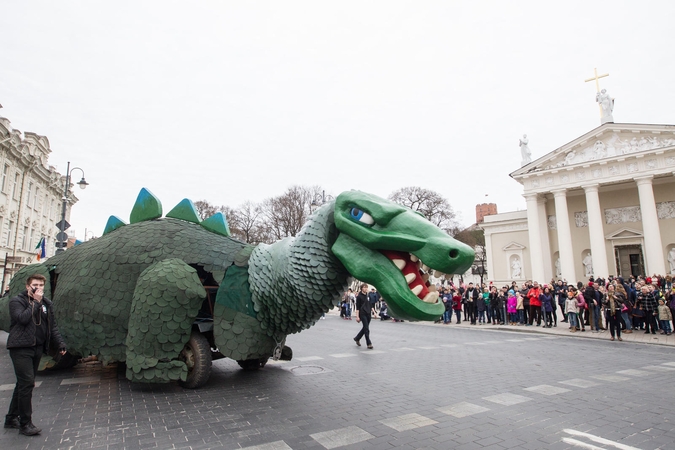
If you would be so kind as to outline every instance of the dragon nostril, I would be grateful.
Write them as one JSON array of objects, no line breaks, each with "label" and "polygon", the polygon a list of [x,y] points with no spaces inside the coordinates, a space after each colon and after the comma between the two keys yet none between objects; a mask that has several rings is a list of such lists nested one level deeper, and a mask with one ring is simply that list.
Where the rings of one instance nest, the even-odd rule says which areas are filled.
[{"label": "dragon nostril", "polygon": [[457,258],[459,255],[459,250],[455,249],[451,249],[449,253],[450,258],[453,259]]}]

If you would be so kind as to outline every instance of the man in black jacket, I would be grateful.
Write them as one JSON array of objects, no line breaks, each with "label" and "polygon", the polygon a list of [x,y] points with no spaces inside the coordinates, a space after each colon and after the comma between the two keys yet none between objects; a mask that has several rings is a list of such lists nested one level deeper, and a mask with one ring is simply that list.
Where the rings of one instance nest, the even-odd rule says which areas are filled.
[{"label": "man in black jacket", "polygon": [[32,394],[36,374],[42,354],[49,350],[51,339],[62,355],[66,353],[66,346],[58,330],[54,316],[52,302],[44,296],[45,277],[36,273],[28,278],[25,291],[14,297],[9,301],[10,319],[10,332],[7,340],[7,344],[15,371],[17,381],[5,421],[4,428],[18,428],[20,434],[30,436],[39,434],[41,430],[32,423]]},{"label": "man in black jacket", "polygon": [[369,326],[371,319],[372,304],[370,302],[368,296],[368,285],[364,283],[361,286],[361,291],[356,298],[356,306],[357,316],[356,321],[362,323],[362,328],[354,339],[357,346],[361,346],[360,339],[365,336],[367,347],[369,349],[374,349],[370,339]]}]

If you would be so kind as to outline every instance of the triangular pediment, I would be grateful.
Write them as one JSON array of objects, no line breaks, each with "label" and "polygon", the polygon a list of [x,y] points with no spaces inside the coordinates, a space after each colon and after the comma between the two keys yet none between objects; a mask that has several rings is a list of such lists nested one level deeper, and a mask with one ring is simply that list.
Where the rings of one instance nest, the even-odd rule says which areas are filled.
[{"label": "triangular pediment", "polygon": [[627,155],[669,148],[675,148],[675,125],[623,124],[607,123],[587,133],[511,173],[511,177],[518,178],[530,174],[552,170],[558,170],[563,167],[571,167],[620,158]]},{"label": "triangular pediment", "polygon": [[514,241],[512,241],[504,247],[503,246],[503,251],[523,250],[526,247]]},{"label": "triangular pediment", "polygon": [[628,228],[623,228],[605,236],[606,240],[623,239],[628,239],[643,238],[643,233],[640,231]]}]

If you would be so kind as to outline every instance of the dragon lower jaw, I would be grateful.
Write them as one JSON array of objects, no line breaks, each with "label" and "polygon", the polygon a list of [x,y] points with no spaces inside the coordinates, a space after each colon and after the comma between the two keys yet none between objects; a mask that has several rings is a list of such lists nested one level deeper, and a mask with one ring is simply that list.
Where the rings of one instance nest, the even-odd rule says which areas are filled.
[{"label": "dragon lower jaw", "polygon": [[392,262],[401,272],[413,294],[425,303],[437,303],[440,295],[437,291],[436,286],[429,283],[429,278],[431,269],[420,260],[416,256],[406,252],[394,251],[386,251],[384,250],[380,252],[392,261]]}]

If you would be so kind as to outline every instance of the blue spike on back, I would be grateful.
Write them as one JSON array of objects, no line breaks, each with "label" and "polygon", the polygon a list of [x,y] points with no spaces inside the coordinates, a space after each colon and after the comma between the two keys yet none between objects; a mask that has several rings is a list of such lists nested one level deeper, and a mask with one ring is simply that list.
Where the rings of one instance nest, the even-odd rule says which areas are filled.
[{"label": "blue spike on back", "polygon": [[201,222],[201,226],[206,229],[212,232],[228,237],[231,235],[227,221],[223,213],[218,211],[217,213]]},{"label": "blue spike on back", "polygon": [[114,216],[110,216],[105,227],[103,234],[104,235],[113,231],[127,224],[124,221],[118,217],[113,215]]},{"label": "blue spike on back", "polygon": [[192,201],[186,198],[184,199],[170,211],[165,215],[168,217],[179,219],[198,224],[200,223],[200,219],[197,211]]},{"label": "blue spike on back", "polygon": [[162,208],[160,200],[146,188],[142,188],[137,198],[130,215],[130,223],[136,223],[144,221],[156,219],[162,217]]}]

